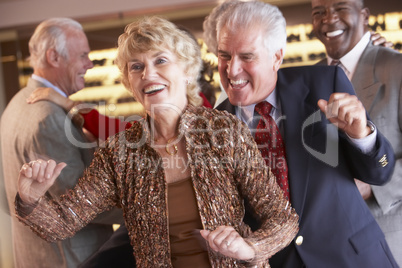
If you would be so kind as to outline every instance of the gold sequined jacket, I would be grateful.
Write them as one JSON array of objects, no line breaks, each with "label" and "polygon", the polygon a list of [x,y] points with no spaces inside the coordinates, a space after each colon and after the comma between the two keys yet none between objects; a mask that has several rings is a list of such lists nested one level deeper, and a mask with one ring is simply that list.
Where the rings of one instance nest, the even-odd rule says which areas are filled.
[{"label": "gold sequined jacket", "polygon": [[[256,257],[249,263],[223,256],[208,248],[211,267],[269,267],[268,258],[290,243],[298,231],[298,216],[285,199],[273,176],[267,169],[247,126],[229,113],[206,108],[189,106],[180,118],[179,131],[186,139],[186,147],[192,181],[200,216],[204,229],[213,230],[222,225],[234,227],[256,251]],[[56,199],[45,195],[40,200],[34,210],[26,216],[21,213],[20,200],[16,198],[16,208],[20,220],[31,228],[36,234],[49,241],[53,241],[73,236],[75,232],[82,228],[98,214],[113,207],[117,206],[123,209],[126,224],[134,251],[137,267],[171,267],[167,206],[167,189],[161,157],[152,147],[148,122],[144,119],[134,123],[131,128],[112,137],[102,144],[95,154],[94,160],[74,189]],[[244,198],[248,199],[262,225],[260,229],[253,233],[243,221],[245,210],[243,202]]]}]

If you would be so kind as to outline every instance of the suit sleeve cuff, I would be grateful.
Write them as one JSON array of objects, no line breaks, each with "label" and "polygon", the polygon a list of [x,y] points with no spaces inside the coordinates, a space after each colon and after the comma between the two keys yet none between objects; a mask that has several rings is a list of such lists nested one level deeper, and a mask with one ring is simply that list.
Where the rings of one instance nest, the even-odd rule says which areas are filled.
[{"label": "suit sleeve cuff", "polygon": [[371,128],[372,132],[367,136],[363,138],[359,139],[352,138],[348,135],[346,134],[351,143],[365,154],[369,154],[371,152],[375,150],[375,146],[377,135],[377,129],[375,125],[370,121],[367,121],[368,126]]}]

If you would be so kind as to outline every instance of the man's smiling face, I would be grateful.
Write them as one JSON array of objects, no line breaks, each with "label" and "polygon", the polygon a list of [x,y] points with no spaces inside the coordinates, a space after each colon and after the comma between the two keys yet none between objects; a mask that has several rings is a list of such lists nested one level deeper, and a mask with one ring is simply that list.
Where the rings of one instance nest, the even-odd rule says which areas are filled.
[{"label": "man's smiling face", "polygon": [[368,23],[369,11],[368,9],[363,7],[362,0],[312,0],[312,22],[314,31],[317,37],[325,46],[328,54],[331,58],[338,59],[342,57],[350,51],[360,40],[366,31]]},{"label": "man's smiling face", "polygon": [[252,31],[238,27],[236,31],[232,31],[225,27],[221,30],[218,40],[218,67],[222,84],[228,96],[230,102],[234,105],[238,105],[245,106],[258,103],[266,98],[272,92],[276,85],[277,77],[277,73],[283,58],[282,50],[270,54],[268,50],[264,45],[263,32],[260,26],[255,24]]}]

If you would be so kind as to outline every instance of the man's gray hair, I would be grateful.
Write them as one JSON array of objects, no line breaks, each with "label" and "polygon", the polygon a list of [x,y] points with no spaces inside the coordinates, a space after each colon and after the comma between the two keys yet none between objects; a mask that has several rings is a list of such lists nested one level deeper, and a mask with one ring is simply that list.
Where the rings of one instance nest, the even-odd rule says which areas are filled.
[{"label": "man's gray hair", "polygon": [[34,68],[43,68],[47,65],[46,56],[46,51],[51,48],[54,48],[57,53],[63,57],[68,58],[67,41],[66,33],[69,31],[83,31],[82,25],[76,21],[72,19],[68,18],[51,18],[40,23],[37,27],[29,42],[29,46],[30,58],[29,57],[30,65]]},{"label": "man's gray hair", "polygon": [[225,10],[222,15],[218,17],[217,26],[217,36],[218,38],[222,28],[225,27],[234,34],[239,28],[252,30],[256,27],[260,27],[262,30],[263,38],[265,47],[266,47],[271,55],[275,54],[278,50],[283,49],[283,53],[285,51],[287,38],[286,29],[286,21],[281,12],[277,7],[260,1],[252,1],[248,2],[239,2]]}]

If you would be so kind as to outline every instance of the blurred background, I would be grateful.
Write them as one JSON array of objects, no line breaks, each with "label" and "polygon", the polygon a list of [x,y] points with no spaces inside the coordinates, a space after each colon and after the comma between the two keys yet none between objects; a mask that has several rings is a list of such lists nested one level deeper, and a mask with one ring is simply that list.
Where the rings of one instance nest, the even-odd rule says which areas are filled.
[{"label": "blurred background", "polygon": [[[45,19],[52,17],[69,17],[81,22],[88,37],[91,49],[90,57],[94,64],[94,68],[88,71],[86,77],[86,88],[71,97],[76,100],[80,100],[93,103],[101,113],[113,116],[127,117],[142,112],[136,102],[120,83],[118,70],[114,63],[115,49],[118,36],[122,33],[125,25],[144,15],[160,15],[187,29],[196,36],[201,47],[204,60],[211,63],[213,72],[216,67],[217,59],[202,42],[202,24],[204,19],[219,1],[215,0],[149,0],[145,1],[135,0],[72,0],[66,1],[44,0],[0,0],[0,115],[10,100],[27,82],[32,70],[27,61],[28,53],[28,41],[38,23]],[[287,21],[288,42],[283,67],[301,65],[311,65],[325,57],[325,51],[323,46],[312,34],[310,0],[266,0],[265,2],[278,6],[284,15]],[[365,0],[365,4],[370,8],[371,14],[369,22],[371,28],[393,42],[395,49],[402,51],[402,0]],[[10,217],[3,185],[3,173],[0,160],[0,267],[7,268],[13,268],[11,242]],[[220,95],[219,80],[218,74],[214,72],[212,82],[216,89],[216,97]]]}]

